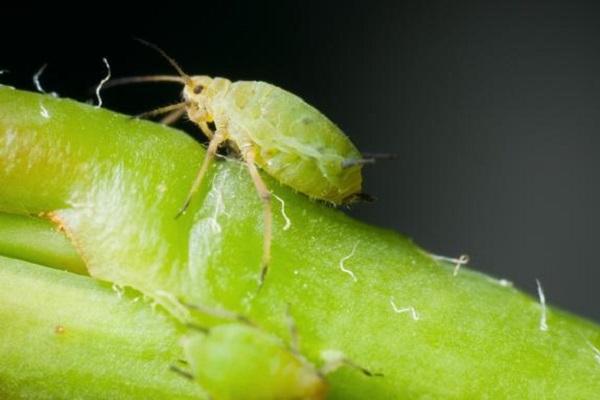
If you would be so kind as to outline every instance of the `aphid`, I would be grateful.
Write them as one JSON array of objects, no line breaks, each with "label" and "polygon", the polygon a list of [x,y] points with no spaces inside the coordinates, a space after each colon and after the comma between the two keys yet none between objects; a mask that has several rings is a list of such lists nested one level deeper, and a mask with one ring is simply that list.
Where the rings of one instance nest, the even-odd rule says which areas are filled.
[{"label": "aphid", "polygon": [[297,96],[269,83],[257,81],[231,81],[224,78],[204,76],[190,76],[183,71],[176,62],[161,49],[150,43],[139,40],[157,51],[178,71],[178,76],[161,75],[120,78],[112,81],[107,86],[141,82],[177,82],[183,84],[182,102],[142,114],[149,117],[169,113],[163,121],[174,122],[185,113],[192,122],[198,125],[209,140],[206,156],[177,217],[184,213],[201,184],[219,146],[225,146],[244,161],[263,205],[264,230],[262,262],[260,280],[261,285],[267,273],[271,256],[272,223],[271,194],[259,173],[259,168],[284,184],[314,199],[323,200],[335,205],[340,205],[361,197],[361,169],[363,164],[373,162],[375,157],[365,159],[349,139],[335,124],[313,107]]},{"label": "aphid", "polygon": [[[181,366],[173,365],[170,369],[188,379],[196,381],[215,398],[220,399],[277,400],[321,400],[325,399],[329,388],[326,376],[343,367],[350,367],[369,377],[383,377],[381,373],[375,373],[355,363],[344,355],[341,351],[329,349],[321,351],[322,364],[318,369],[300,354],[296,338],[292,344],[287,344],[276,336],[246,323],[224,323],[210,328],[189,324],[190,334],[183,338],[182,344],[185,359]],[[292,331],[292,336],[296,336],[298,332]]]},{"label": "aphid", "polygon": [[197,382],[215,399],[280,400],[289,399],[324,400],[329,386],[324,377],[317,368],[300,356],[290,351],[282,340],[271,334],[249,325],[237,323],[226,323],[210,328],[194,327],[192,332],[182,340],[185,358],[189,364],[183,369],[177,367],[173,370]]}]

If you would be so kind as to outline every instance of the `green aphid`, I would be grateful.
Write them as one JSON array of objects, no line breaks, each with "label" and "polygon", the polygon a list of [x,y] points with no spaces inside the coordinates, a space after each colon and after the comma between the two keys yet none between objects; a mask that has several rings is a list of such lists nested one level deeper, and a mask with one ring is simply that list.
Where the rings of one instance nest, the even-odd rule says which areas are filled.
[{"label": "green aphid", "polygon": [[236,399],[255,400],[321,400],[325,398],[328,386],[321,372],[299,355],[289,350],[281,340],[274,336],[248,325],[236,323],[230,323],[214,327],[204,333],[195,333],[185,338],[183,344],[185,357],[189,365],[185,367],[190,372],[183,372],[176,367],[175,370],[196,381],[216,400],[232,400]]},{"label": "green aphid", "polygon": [[[184,85],[182,102],[155,110],[144,115],[156,115],[169,113],[163,121],[170,123],[175,121],[184,114],[199,127],[210,140],[206,156],[178,215],[184,212],[198,189],[219,147],[223,145],[245,162],[263,205],[264,219],[263,254],[260,282],[264,281],[269,265],[272,234],[271,194],[258,172],[258,167],[284,184],[312,198],[339,205],[360,197],[362,181],[361,169],[363,164],[374,161],[365,159],[343,132],[323,114],[297,96],[269,83],[254,81],[232,81],[222,78],[213,78],[206,76],[189,76],[164,51],[152,44],[141,41],[162,54],[178,72],[180,76],[147,76],[116,79],[108,84],[112,86],[126,83],[160,81],[178,82]],[[214,125],[214,131],[209,128]]]}]

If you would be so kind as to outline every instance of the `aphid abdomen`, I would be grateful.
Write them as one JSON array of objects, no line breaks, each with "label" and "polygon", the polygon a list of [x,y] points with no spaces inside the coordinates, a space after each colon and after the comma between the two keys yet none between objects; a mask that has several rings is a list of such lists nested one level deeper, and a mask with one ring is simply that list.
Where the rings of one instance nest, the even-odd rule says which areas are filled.
[{"label": "aphid abdomen", "polygon": [[256,161],[259,167],[281,182],[311,197],[339,204],[360,191],[362,181],[360,164],[344,169],[342,164],[345,160],[362,158],[360,153],[339,128],[317,110],[298,97],[275,86],[262,82],[240,82],[232,83],[222,105],[227,107],[228,123],[230,135],[243,142],[248,141],[254,144],[257,150]]}]

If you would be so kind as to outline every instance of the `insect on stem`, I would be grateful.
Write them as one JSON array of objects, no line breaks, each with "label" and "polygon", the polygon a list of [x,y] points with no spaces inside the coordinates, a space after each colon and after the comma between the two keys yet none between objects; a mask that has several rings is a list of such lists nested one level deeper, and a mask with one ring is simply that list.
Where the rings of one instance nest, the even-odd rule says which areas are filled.
[{"label": "insect on stem", "polygon": [[[271,244],[273,236],[272,195],[262,178],[260,172],[266,173],[279,182],[313,199],[324,200],[335,205],[344,205],[366,197],[361,191],[362,177],[362,165],[372,163],[379,159],[395,158],[393,154],[361,154],[347,136],[329,119],[297,96],[271,84],[258,81],[241,81],[233,82],[225,78],[186,74],[176,61],[158,46],[136,37],[137,41],[159,53],[177,72],[178,76],[164,75],[133,76],[113,80],[107,86],[112,86],[148,82],[176,82],[184,85],[181,95],[186,102],[183,106],[189,120],[198,126],[210,141],[200,167],[182,206],[175,216],[175,220],[183,215],[203,182],[204,177],[221,144],[245,163],[263,208],[263,243],[258,290],[263,286],[270,267],[271,257]],[[172,122],[184,114],[176,104],[146,113],[141,116],[150,116],[171,111],[165,122]],[[281,212],[285,222],[283,230],[288,230],[291,224],[285,213],[285,203],[276,198],[282,204]],[[355,275],[342,264],[347,258],[340,263],[341,269],[356,281]],[[259,133],[241,127],[261,126]],[[287,160],[306,160],[291,165]],[[250,110],[264,110],[258,116]],[[258,133],[265,140],[257,140]],[[248,106],[240,108],[241,101]]]}]

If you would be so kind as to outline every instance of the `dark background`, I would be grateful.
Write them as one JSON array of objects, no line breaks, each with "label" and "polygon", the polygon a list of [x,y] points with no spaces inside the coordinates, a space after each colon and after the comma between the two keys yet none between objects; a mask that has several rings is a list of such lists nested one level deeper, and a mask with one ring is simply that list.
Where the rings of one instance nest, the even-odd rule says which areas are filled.
[{"label": "dark background", "polygon": [[[212,3],[159,4],[131,13],[90,3],[89,10],[71,10],[64,18],[42,10],[4,12],[0,67],[11,70],[0,81],[25,89],[32,89],[31,76],[44,63],[49,63],[41,82],[47,90],[80,100],[89,98],[88,90],[106,73],[100,57],[107,56],[115,76],[173,72],[156,53],[130,39],[136,35],[160,45],[190,73],[217,75],[236,80],[265,80],[298,94],[341,126],[362,151],[393,151],[399,158],[365,168],[366,191],[379,199],[375,204],[358,204],[349,212],[357,218],[405,233],[429,251],[452,256],[469,253],[474,268],[509,280],[534,295],[536,278],[540,279],[551,303],[600,321],[598,250],[600,210],[600,11],[593,3],[501,2],[497,4],[413,1],[378,5],[346,2],[329,5],[306,2],[216,5]],[[139,113],[177,100],[178,86],[166,84],[116,88],[104,93],[105,107],[127,113]]]}]

